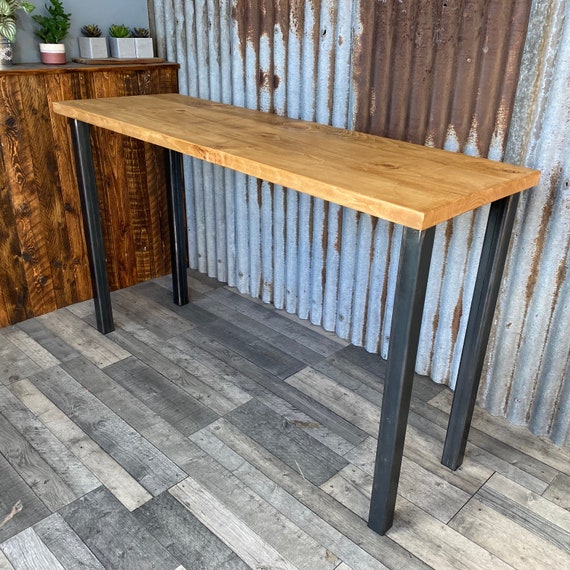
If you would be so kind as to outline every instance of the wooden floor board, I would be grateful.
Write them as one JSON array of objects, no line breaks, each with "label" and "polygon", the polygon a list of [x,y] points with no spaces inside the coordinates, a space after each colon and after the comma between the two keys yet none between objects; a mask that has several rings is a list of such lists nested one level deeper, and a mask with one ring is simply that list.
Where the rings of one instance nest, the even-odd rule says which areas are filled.
[{"label": "wooden floor board", "polygon": [[277,414],[256,400],[252,400],[226,416],[229,421],[236,426],[245,434],[263,446],[290,467],[300,473],[302,477],[318,485],[329,478],[348,463],[345,459],[335,454],[325,446],[295,426],[285,421],[283,417]]},{"label": "wooden floor board", "polygon": [[41,369],[43,369],[60,364],[60,361],[50,352],[43,347],[30,336],[22,330],[14,326],[4,329],[0,329],[0,338],[4,337],[8,341],[14,345],[19,349],[32,361]]},{"label": "wooden floor board", "polygon": [[129,511],[103,487],[88,494],[61,510],[61,514],[67,523],[106,568],[120,568],[126,570],[140,570],[144,568],[160,568],[164,570],[175,570],[183,561],[175,559],[144,526],[140,524],[134,515]]},{"label": "wooden floor board", "polygon": [[107,374],[123,387],[183,434],[187,436],[216,420],[219,416],[211,409],[174,384],[155,370],[134,357],[130,357],[104,369]]},{"label": "wooden floor board", "polygon": [[65,308],[60,310],[38,317],[52,333],[59,337],[99,367],[107,366],[127,357],[130,355],[107,337],[101,334],[94,328],[85,326],[83,322]]},{"label": "wooden floor board", "polygon": [[187,463],[191,461],[197,450],[190,440],[174,427],[110,377],[87,360],[79,358],[64,363],[63,368],[88,390],[112,410],[184,471]]},{"label": "wooden floor board", "polygon": [[39,319],[30,319],[17,324],[16,327],[20,329],[55,358],[61,362],[78,356],[79,352],[73,347],[58,336],[54,335],[52,331]]},{"label": "wooden floor board", "polygon": [[16,570],[66,570],[59,561],[41,540],[32,528],[27,529],[3,543],[0,547],[8,559]]},{"label": "wooden floor board", "polygon": [[0,335],[0,383],[7,385],[22,378],[41,369],[38,365],[4,335]]},{"label": "wooden floor board", "polygon": [[544,492],[543,496],[568,511],[570,511],[570,477],[564,474],[559,473]]},{"label": "wooden floor board", "polygon": [[209,297],[197,301],[197,304],[222,319],[236,324],[239,329],[291,355],[306,364],[316,364],[324,358],[323,354],[316,351],[302,343],[303,337],[295,338],[291,335],[286,335],[268,326],[262,321],[256,320],[241,312],[237,311],[232,307]]},{"label": "wooden floor board", "polygon": [[139,508],[133,513],[136,518],[176,559],[187,561],[188,566],[208,570],[245,570],[249,567],[228,547],[187,509],[169,493],[165,492]]},{"label": "wooden floor board", "polygon": [[356,446],[366,438],[366,433],[337,414],[324,405],[259,367],[255,364],[221,343],[211,336],[204,334],[200,328],[185,337],[192,343],[215,356],[227,364],[235,368],[241,373],[240,379],[246,378],[250,384],[253,380],[252,394],[256,395],[256,384],[263,388],[282,398],[317,421]]},{"label": "wooden floor board", "polygon": [[104,570],[104,567],[91,551],[75,532],[67,523],[59,513],[55,513],[39,522],[33,527],[37,535],[47,547],[55,556],[64,568],[80,568],[83,570]]},{"label": "wooden floor board", "polygon": [[48,508],[37,496],[32,489],[6,459],[0,453],[0,522],[4,522],[0,529],[0,543],[26,529],[51,514]]},{"label": "wooden floor board", "polygon": [[8,461],[34,492],[53,513],[63,506],[74,500],[76,496],[59,475],[41,456],[26,438],[16,430],[0,412],[0,452]]},{"label": "wooden floor board", "polygon": [[220,301],[257,322],[261,322],[268,327],[324,356],[328,356],[337,352],[344,344],[339,342],[338,338],[331,338],[322,334],[322,331],[317,332],[283,316],[282,312],[274,311],[267,311],[267,307],[261,306],[250,298],[240,295],[224,287],[216,290],[208,297],[215,301]]},{"label": "wooden floor board", "polygon": [[257,570],[384,570],[388,569],[489,570],[570,568],[570,451],[476,409],[463,465],[455,472],[440,464],[451,402],[451,390],[417,375],[414,382],[394,524],[384,537],[366,527],[386,362],[285,311],[275,309],[196,272],[189,272],[191,303],[182,307],[172,304],[171,278],[160,278],[112,293],[116,330],[105,337],[96,331],[92,300],[0,330],[0,570],[73,569]]},{"label": "wooden floor board", "polygon": [[24,380],[12,385],[12,392],[33,411],[46,427],[75,454],[81,462],[128,508],[132,510],[150,499],[151,495],[118,463],[110,456],[61,410],[28,380]]},{"label": "wooden floor board", "polygon": [[185,473],[118,416],[85,389],[61,368],[56,367],[49,370],[40,372],[30,378],[33,384],[40,390],[91,438],[153,495],[160,493],[185,477]]},{"label": "wooden floor board", "polygon": [[4,554],[0,548],[0,570],[14,570],[14,567],[9,561]]},{"label": "wooden floor board", "polygon": [[100,483],[94,475],[77,459],[22,402],[7,389],[0,385],[0,412],[31,446],[35,451],[61,479],[61,480],[76,498],[96,488]]},{"label": "wooden floor board", "polygon": [[256,493],[289,518],[300,528],[341,559],[349,562],[355,570],[385,570],[386,567],[333,527],[322,519],[300,501],[281,487],[216,437],[218,421],[207,428],[193,435],[193,439],[203,449]]},{"label": "wooden floor board", "polygon": [[236,406],[223,395],[177,364],[153,348],[123,330],[117,330],[108,335],[142,362],[172,382],[179,386],[197,400],[201,401],[217,413],[222,414],[234,408]]}]

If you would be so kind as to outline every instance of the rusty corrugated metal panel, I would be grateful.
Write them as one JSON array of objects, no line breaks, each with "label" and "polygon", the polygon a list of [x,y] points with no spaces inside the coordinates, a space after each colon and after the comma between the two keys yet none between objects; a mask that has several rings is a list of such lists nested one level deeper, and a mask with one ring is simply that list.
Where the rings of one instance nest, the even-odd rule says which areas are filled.
[{"label": "rusty corrugated metal panel", "polygon": [[570,280],[568,276],[570,253],[570,108],[568,102],[568,90],[570,83],[570,4],[563,2],[534,2],[532,15],[507,153],[507,159],[516,162],[524,162],[542,171],[541,182],[535,190],[524,194],[515,227],[513,242],[488,353],[488,361],[481,398],[482,404],[494,414],[506,416],[513,423],[529,426],[534,433],[550,436],[557,444],[570,444]]},{"label": "rusty corrugated metal panel", "polygon": [[[181,63],[181,90],[189,94],[481,156],[502,159],[532,0],[381,1],[333,0],[152,0],[160,54]],[[231,172],[187,161],[189,234],[191,266],[335,332],[386,357],[401,228],[369,217]],[[484,208],[438,227],[417,369],[437,381],[454,384],[486,216]],[[541,407],[551,404],[549,397],[532,395],[549,391],[532,382],[503,382],[503,369],[495,364],[506,343],[497,329],[492,360],[488,368],[484,404],[490,409],[531,425],[544,415]],[[521,394],[535,407],[521,419],[506,402],[505,392]],[[514,245],[510,273],[532,286],[512,260],[524,255],[536,235],[530,232],[525,246]],[[513,343],[504,362],[518,371],[521,344]],[[526,317],[516,325],[517,335],[524,338],[532,328],[529,306]],[[555,298],[567,298],[562,268],[556,273],[560,286]],[[546,274],[551,267],[542,253],[533,258]],[[549,321],[554,329],[562,326],[557,308]],[[537,217],[538,205],[525,206],[523,215]],[[553,420],[542,431],[549,433],[566,420]],[[554,344],[545,346],[545,360],[553,361]],[[506,318],[508,300],[502,295],[500,318]],[[541,306],[535,285],[532,302],[535,313]],[[566,365],[556,367],[556,377],[567,374]],[[551,380],[562,393],[567,384]],[[546,209],[544,221],[552,214]]]}]

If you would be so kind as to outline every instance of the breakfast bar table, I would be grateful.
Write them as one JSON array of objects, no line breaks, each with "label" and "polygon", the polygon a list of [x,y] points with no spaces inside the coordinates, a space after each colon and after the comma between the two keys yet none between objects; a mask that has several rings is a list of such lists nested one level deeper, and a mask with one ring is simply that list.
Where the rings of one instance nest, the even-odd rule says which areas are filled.
[{"label": "breakfast bar table", "polygon": [[168,191],[174,302],[181,305],[189,302],[186,275],[186,240],[184,224],[182,154],[216,164],[402,225],[403,230],[371,501],[368,526],[382,535],[392,526],[426,289],[436,225],[475,208],[491,204],[444,448],[442,463],[455,470],[462,462],[515,213],[520,192],[538,183],[539,171],[294,119],[175,94],[161,94],[61,102],[53,103],[53,112],[69,117],[92,277],[97,327],[104,335],[114,329],[90,139],[90,124],[168,149]]}]

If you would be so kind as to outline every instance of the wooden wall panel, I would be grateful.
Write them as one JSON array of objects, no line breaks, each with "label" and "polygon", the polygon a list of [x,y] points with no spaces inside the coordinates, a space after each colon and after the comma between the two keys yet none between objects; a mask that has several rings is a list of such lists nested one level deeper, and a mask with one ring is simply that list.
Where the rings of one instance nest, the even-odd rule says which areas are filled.
[{"label": "wooden wall panel", "polygon": [[[92,297],[91,286],[69,130],[66,119],[50,113],[50,102],[59,100],[169,92],[178,92],[177,64],[106,66],[82,66],[69,64],[58,68],[35,65],[21,65],[9,70],[0,71],[0,274],[0,327]],[[94,128],[92,136],[111,290],[170,273],[167,211],[164,190],[165,180],[164,151],[147,144]]]}]

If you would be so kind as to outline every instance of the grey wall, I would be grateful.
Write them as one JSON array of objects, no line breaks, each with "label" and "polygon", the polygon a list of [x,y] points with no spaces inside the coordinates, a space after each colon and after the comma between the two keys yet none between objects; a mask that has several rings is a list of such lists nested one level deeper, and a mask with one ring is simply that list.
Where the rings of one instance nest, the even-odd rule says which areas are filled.
[{"label": "grey wall", "polygon": [[[68,60],[79,55],[78,40],[80,29],[84,24],[94,23],[100,26],[105,35],[110,24],[117,23],[123,23],[130,27],[148,27],[149,23],[147,4],[147,0],[63,0],[66,11],[72,13],[70,34],[65,41]],[[18,32],[14,54],[16,63],[39,61],[38,39],[34,36],[35,23],[29,14],[19,13]],[[32,2],[37,6],[34,13],[44,13],[44,2]]]}]

